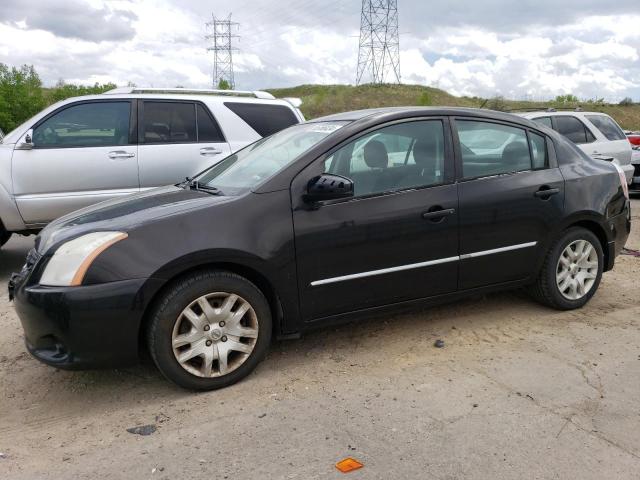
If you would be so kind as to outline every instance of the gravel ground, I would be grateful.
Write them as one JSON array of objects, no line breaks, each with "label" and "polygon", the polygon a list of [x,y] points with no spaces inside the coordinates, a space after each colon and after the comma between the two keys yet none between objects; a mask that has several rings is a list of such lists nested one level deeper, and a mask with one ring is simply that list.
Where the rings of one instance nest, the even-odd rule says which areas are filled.
[{"label": "gravel ground", "polygon": [[[3,288],[10,272],[19,268],[33,240],[14,237],[0,254],[0,479],[96,478],[119,479],[230,478],[342,478],[333,464],[350,455],[365,464],[363,469],[347,474],[349,478],[494,479],[550,478],[567,479],[638,479],[640,474],[640,317],[639,291],[640,258],[620,256],[613,272],[607,273],[596,296],[582,311],[559,312],[543,308],[518,292],[486,296],[427,310],[313,333],[299,340],[274,344],[269,356],[247,380],[225,390],[195,395],[168,384],[149,363],[123,371],[65,372],[41,365],[25,352],[20,324]],[[640,249],[640,217],[637,213],[628,247]],[[127,432],[133,427],[148,426],[143,435]],[[433,348],[435,339],[444,339],[445,348]],[[635,212],[640,211],[640,200],[634,200]]]}]

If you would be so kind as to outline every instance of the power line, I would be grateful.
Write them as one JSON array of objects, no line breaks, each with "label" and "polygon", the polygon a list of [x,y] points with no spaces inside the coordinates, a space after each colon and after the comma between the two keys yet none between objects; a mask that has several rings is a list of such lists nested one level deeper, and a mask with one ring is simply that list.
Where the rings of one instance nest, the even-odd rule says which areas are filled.
[{"label": "power line", "polygon": [[372,83],[380,84],[384,83],[388,76],[395,77],[395,82],[400,83],[401,79],[400,70],[398,15],[397,0],[362,0],[361,23],[359,42],[359,51],[356,78],[356,85],[360,84],[367,80]]},{"label": "power line", "polygon": [[212,51],[214,55],[214,63],[212,75],[212,82],[213,88],[217,88],[221,81],[226,81],[231,89],[235,89],[235,83],[233,65],[233,51],[238,51],[233,46],[233,40],[240,37],[236,34],[233,34],[233,30],[238,31],[239,27],[239,23],[231,21],[231,14],[225,19],[218,19],[212,13],[212,20],[206,23],[206,27],[211,32],[204,36],[209,43],[206,51]]}]

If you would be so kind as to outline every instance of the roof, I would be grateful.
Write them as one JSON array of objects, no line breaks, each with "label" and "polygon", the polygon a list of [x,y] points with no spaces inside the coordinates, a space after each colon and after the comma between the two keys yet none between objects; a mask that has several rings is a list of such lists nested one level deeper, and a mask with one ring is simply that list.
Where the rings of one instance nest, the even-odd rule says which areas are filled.
[{"label": "roof", "polygon": [[[533,126],[533,123],[528,122],[525,117],[518,115],[486,109],[455,107],[410,107],[389,107],[368,109],[339,113],[310,120],[310,122],[349,121],[353,122],[365,119],[374,119],[378,117],[389,116],[398,117],[405,113],[411,116],[425,115],[432,116],[471,116],[519,123]],[[535,128],[540,128],[537,124]]]},{"label": "roof", "polygon": [[572,109],[574,110],[542,110],[525,112],[521,112],[517,113],[517,115],[525,118],[529,118],[543,116],[552,116],[571,115],[575,116],[586,115],[602,115],[607,116],[609,115],[603,112],[591,111],[578,110]]}]

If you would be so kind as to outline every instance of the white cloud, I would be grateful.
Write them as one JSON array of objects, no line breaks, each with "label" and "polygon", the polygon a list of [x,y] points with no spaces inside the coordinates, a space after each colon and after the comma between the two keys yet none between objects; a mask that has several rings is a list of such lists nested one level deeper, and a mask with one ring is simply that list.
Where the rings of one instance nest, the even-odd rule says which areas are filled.
[{"label": "white cloud", "polygon": [[[233,19],[241,23],[238,47],[234,60],[238,88],[249,89],[312,83],[353,83],[356,71],[360,0],[290,0],[284,4],[266,0],[253,0],[234,5],[210,0],[60,0],[56,2],[27,0],[38,16],[0,16],[0,62],[16,65],[32,63],[48,85],[60,79],[83,83],[112,81],[121,85],[133,80],[137,85],[209,87],[213,58],[205,51],[205,23],[214,8],[221,17],[233,8]],[[400,3],[400,31],[411,31],[401,37],[401,69],[404,82],[436,86],[460,95],[471,95],[545,98],[568,92],[585,98],[605,97],[613,101],[627,95],[640,99],[640,13],[633,13],[633,1],[621,0],[613,7],[594,0],[568,0],[561,5],[555,0],[538,0],[535,10],[503,0],[484,2],[461,0],[453,7],[449,1],[431,0],[428,11],[422,0],[407,0]],[[115,20],[124,19],[125,27],[112,36],[106,28]],[[83,1],[87,7],[67,23],[61,12],[74,12]],[[55,17],[56,23],[45,21]]]}]

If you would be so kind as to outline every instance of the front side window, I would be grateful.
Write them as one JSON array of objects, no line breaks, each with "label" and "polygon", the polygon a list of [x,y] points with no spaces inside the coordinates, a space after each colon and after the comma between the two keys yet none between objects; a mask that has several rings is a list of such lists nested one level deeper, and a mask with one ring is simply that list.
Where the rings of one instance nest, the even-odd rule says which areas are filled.
[{"label": "front side window", "polygon": [[303,153],[311,148],[329,135],[343,127],[349,122],[321,122],[300,124],[279,132],[267,138],[262,139],[226,158],[217,164],[197,178],[198,182],[209,187],[215,187],[227,195],[232,195],[255,187],[272,177],[285,168]]},{"label": "front side window", "polygon": [[607,139],[611,141],[622,140],[626,140],[624,133],[613,119],[607,116],[603,115],[586,115],[586,117]]},{"label": "front side window", "polygon": [[197,141],[196,132],[196,118],[195,105],[192,103],[168,102],[144,102],[144,109],[142,127],[142,136],[144,143],[188,143]]},{"label": "front side window", "polygon": [[81,147],[117,146],[129,144],[130,102],[96,102],[78,104],[64,109],[48,118],[34,128],[33,135],[33,142],[35,147],[56,148]]},{"label": "front side window", "polygon": [[532,169],[532,163],[525,129],[481,121],[461,120],[456,121],[461,150],[463,173],[463,178],[471,178],[510,173]]},{"label": "front side window", "polygon": [[349,177],[354,182],[354,196],[364,196],[393,191],[441,184],[444,180],[445,146],[443,122],[439,120],[430,120],[403,123],[383,128],[368,134],[342,147],[325,160],[325,172]]},{"label": "front side window", "polygon": [[571,116],[556,116],[556,130],[563,135],[576,144],[583,144],[592,142],[596,139],[591,132],[579,119]]}]

